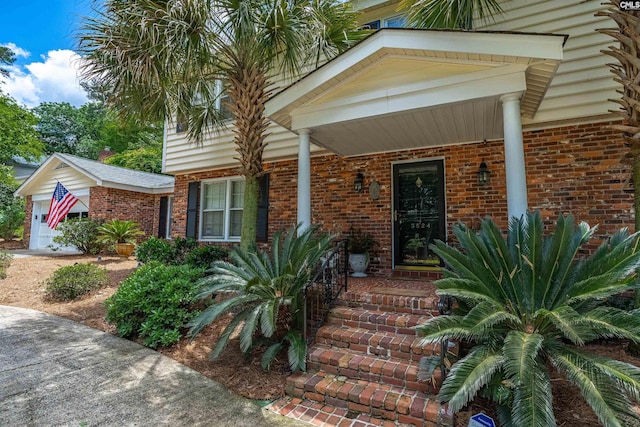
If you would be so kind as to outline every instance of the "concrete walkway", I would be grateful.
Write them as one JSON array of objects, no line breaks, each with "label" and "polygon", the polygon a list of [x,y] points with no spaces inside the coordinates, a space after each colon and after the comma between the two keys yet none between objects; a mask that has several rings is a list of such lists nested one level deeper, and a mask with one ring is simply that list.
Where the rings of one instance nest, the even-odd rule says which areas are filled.
[{"label": "concrete walkway", "polygon": [[22,308],[0,306],[0,426],[229,426],[309,426],[303,423],[267,412],[250,401],[232,394],[219,384],[184,366],[156,352],[134,343],[62,318]]}]

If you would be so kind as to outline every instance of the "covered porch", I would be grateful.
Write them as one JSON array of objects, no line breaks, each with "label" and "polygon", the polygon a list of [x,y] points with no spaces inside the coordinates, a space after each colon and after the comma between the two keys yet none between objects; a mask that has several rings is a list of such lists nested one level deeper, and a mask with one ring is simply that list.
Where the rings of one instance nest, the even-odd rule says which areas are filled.
[{"label": "covered porch", "polygon": [[[268,102],[266,111],[270,118],[299,136],[297,205],[297,220],[306,226],[311,225],[311,170],[310,145],[314,143],[343,158],[359,156],[379,157],[384,153],[503,140],[508,216],[521,216],[527,209],[527,183],[521,123],[533,118],[562,59],[565,35],[392,29],[383,29],[277,94]],[[446,158],[416,158],[388,164],[393,176],[390,216],[392,223],[394,267],[401,265],[408,249],[398,247],[408,245],[416,229],[403,230],[410,223],[418,228],[415,237],[422,241],[441,237],[446,231]],[[407,184],[420,189],[420,200],[407,196]]]}]

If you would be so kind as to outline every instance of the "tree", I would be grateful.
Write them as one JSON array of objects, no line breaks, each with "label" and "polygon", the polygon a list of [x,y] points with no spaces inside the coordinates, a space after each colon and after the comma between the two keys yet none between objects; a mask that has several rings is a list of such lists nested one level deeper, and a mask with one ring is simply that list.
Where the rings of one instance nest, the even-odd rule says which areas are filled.
[{"label": "tree", "polygon": [[401,10],[408,10],[407,18],[409,23],[418,28],[459,29],[472,30],[474,17],[485,20],[502,13],[502,9],[500,5],[500,0],[402,0],[400,7]]},{"label": "tree", "polygon": [[0,165],[0,238],[7,240],[11,240],[17,236],[18,229],[23,225],[25,215],[24,208],[24,200],[15,198],[13,194],[19,185],[14,178],[10,167]]},{"label": "tree", "polygon": [[[16,58],[14,52],[6,46],[0,46],[0,64],[11,65],[15,62]],[[0,76],[9,77],[10,72],[6,69],[0,67]]]},{"label": "tree", "polygon": [[230,101],[223,104],[233,113],[236,150],[239,154],[240,169],[245,178],[245,184],[241,244],[245,249],[255,242],[259,188],[258,181],[263,172],[262,163],[268,121],[264,113],[264,106],[270,95],[269,87],[275,82],[274,73],[295,77],[305,67],[343,51],[364,34],[356,31],[357,20],[348,3],[337,0],[195,0],[184,2],[153,0],[131,1],[107,0],[96,17],[86,20],[80,38],[80,51],[86,59],[83,76],[110,89],[110,103],[124,116],[155,120],[170,117],[185,118],[190,141],[201,143],[205,132],[227,126],[220,102],[227,94]]},{"label": "tree", "polygon": [[157,146],[152,146],[150,147],[145,147],[134,150],[128,150],[122,153],[116,154],[105,159],[104,163],[115,166],[118,166],[153,173],[162,173],[162,148]]},{"label": "tree", "polygon": [[49,154],[56,152],[75,154],[78,145],[85,135],[85,132],[80,121],[78,109],[70,104],[65,102],[43,102],[32,110],[38,117],[36,129],[38,133],[40,140],[46,144],[46,152]]},{"label": "tree", "polygon": [[[629,153],[632,169],[632,179],[634,191],[634,197],[633,201],[635,220],[635,230],[640,230],[640,89],[638,83],[640,67],[638,60],[638,52],[640,52],[640,11],[626,11],[621,9],[619,0],[612,0],[606,3],[607,8],[596,13],[596,16],[607,16],[615,22],[617,28],[599,29],[600,33],[608,35],[618,42],[619,46],[611,46],[601,52],[614,58],[616,62],[608,64],[616,82],[622,86],[617,91],[620,95],[619,99],[609,100],[620,105],[620,110],[609,111],[625,120],[622,124],[613,125],[612,128],[621,132],[624,141],[629,148]],[[636,308],[640,307],[640,293],[636,291],[635,304]]]},{"label": "tree", "polygon": [[469,342],[474,345],[470,352],[454,364],[438,395],[440,400],[448,402],[450,410],[457,412],[479,393],[497,402],[501,426],[547,427],[555,425],[549,370],[557,370],[578,388],[604,426],[638,425],[640,415],[632,410],[640,395],[640,368],[580,350],[585,343],[600,339],[625,339],[640,343],[640,311],[628,312],[602,304],[607,297],[639,287],[635,273],[640,265],[640,233],[629,235],[626,228],[615,234],[587,259],[577,259],[582,249],[596,230],[583,223],[576,225],[572,217],[560,217],[553,232],[544,237],[541,215],[537,212],[520,219],[511,218],[506,239],[491,220],[484,220],[478,233],[462,225],[453,228],[461,249],[451,247],[440,241],[430,247],[445,261],[444,278],[436,282],[439,294],[456,297],[462,310],[454,315],[435,317],[417,329],[425,335],[422,343],[428,343],[451,339]]},{"label": "tree", "polygon": [[36,160],[42,155],[43,145],[37,138],[37,134],[34,128],[37,122],[36,116],[28,110],[18,105],[12,98],[0,91],[0,163],[6,164],[16,156],[24,158],[26,160]]}]

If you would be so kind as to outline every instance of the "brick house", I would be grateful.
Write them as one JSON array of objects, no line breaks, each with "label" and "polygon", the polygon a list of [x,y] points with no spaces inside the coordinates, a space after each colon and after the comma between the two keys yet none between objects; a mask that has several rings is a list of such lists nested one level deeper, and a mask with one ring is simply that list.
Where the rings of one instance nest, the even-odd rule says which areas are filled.
[{"label": "brick house", "polygon": [[[263,178],[259,238],[268,240],[276,230],[298,223],[320,224],[325,231],[345,234],[353,225],[374,234],[380,244],[368,272],[383,275],[420,276],[436,270],[439,262],[426,248],[433,239],[451,239],[451,226],[460,221],[475,227],[488,215],[504,228],[510,216],[519,216],[528,209],[539,209],[548,225],[561,214],[570,213],[592,225],[599,224],[598,238],[633,223],[630,167],[625,161],[626,150],[620,136],[608,127],[617,120],[609,111],[619,107],[608,100],[619,97],[606,63],[612,59],[599,52],[613,43],[595,29],[613,25],[594,13],[603,7],[600,2],[523,0],[503,2],[504,14],[491,23],[475,22],[476,32],[404,29],[395,1],[355,0],[354,5],[363,11],[362,24],[379,30],[348,51],[296,81],[280,81],[265,109],[272,122],[264,156],[267,175]],[[241,210],[242,178],[237,175],[232,129],[220,131],[200,146],[186,144],[186,136],[169,123],[165,132],[163,170],[175,176],[173,235],[197,237],[201,242],[237,243]],[[486,167],[489,179],[479,180],[479,172]]]},{"label": "brick house", "polygon": [[59,180],[78,200],[66,218],[81,217],[101,218],[107,221],[112,219],[131,220],[139,223],[146,236],[166,236],[168,230],[174,181],[174,177],[143,172],[108,165],[95,161],[67,154],[54,153],[16,190],[15,195],[26,199],[26,213],[24,231],[24,241],[28,243],[30,249],[46,249],[59,232],[48,228],[46,218],[54,188]]}]

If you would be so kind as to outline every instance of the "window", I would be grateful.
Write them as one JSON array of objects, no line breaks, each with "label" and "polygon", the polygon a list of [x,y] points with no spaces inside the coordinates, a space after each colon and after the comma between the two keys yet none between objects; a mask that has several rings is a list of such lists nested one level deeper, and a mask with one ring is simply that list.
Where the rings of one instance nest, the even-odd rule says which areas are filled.
[{"label": "window", "polygon": [[380,20],[375,20],[377,21],[372,21],[368,23],[367,23],[360,27],[361,30],[376,30],[380,28]]},{"label": "window", "polygon": [[399,15],[385,19],[384,23],[384,27],[387,28],[403,28],[406,26],[405,23],[406,17],[402,15]]},{"label": "window", "polygon": [[173,196],[168,196],[167,202],[166,225],[166,234],[165,234],[167,239],[171,239],[172,233],[172,223],[173,217],[172,219],[173,209]]},{"label": "window", "polygon": [[223,85],[222,81],[218,80],[216,82],[216,95],[217,93],[216,102],[216,107],[221,113],[224,120],[230,120],[234,118],[232,111],[228,108],[227,103],[231,101],[230,97],[223,92]]},{"label": "window", "polygon": [[235,240],[239,239],[241,235],[242,217],[245,183],[242,179],[236,178],[234,179],[211,181],[202,183],[201,204],[201,224],[200,235],[202,240]]}]

